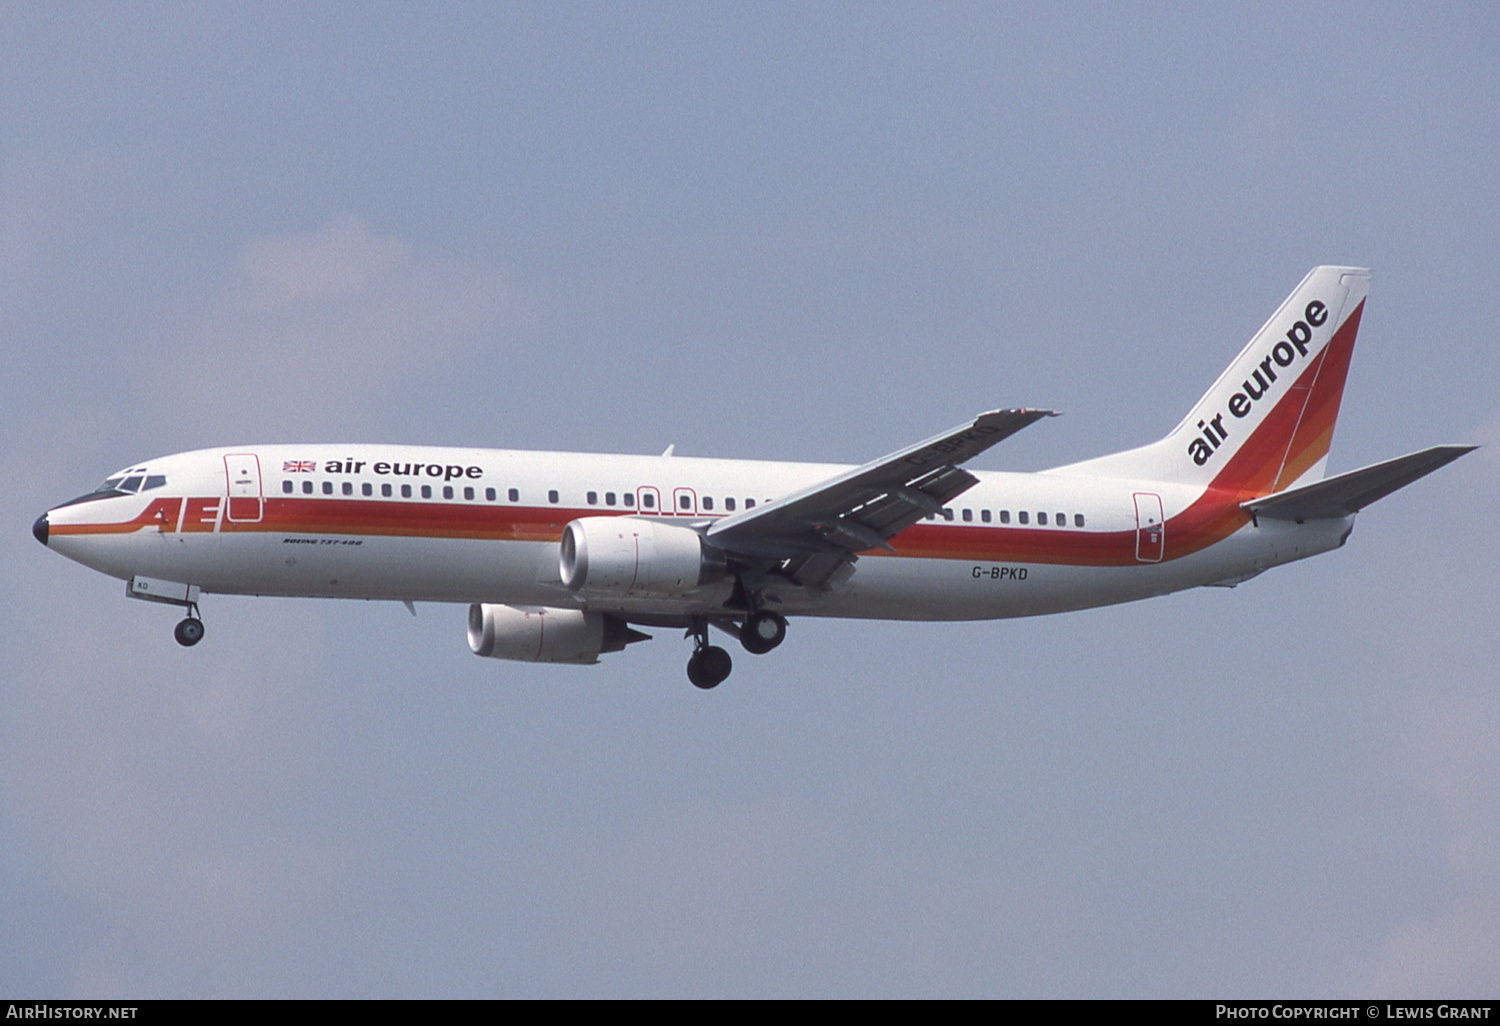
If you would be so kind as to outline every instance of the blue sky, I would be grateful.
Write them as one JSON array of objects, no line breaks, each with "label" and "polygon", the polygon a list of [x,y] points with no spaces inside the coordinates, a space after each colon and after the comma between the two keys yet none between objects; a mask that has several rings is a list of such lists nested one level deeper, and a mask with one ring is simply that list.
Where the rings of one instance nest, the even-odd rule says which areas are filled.
[{"label": "blue sky", "polygon": [[[0,699],[0,993],[55,996],[1173,996],[1494,994],[1500,957],[1500,726],[1495,625],[1500,548],[1485,529],[1497,487],[1500,19],[1485,5],[1070,6],[807,4],[264,5],[3,3],[0,11],[0,428],[5,460]],[[795,622],[787,645],[702,695],[682,679],[687,646],[669,632],[589,669],[475,660],[459,608],[210,597],[206,643],[178,650],[167,614],[30,540],[35,515],[129,462],[186,448],[300,440],[413,442],[862,462],[998,405],[1064,410],[981,458],[983,468],[1036,469],[1146,442],[1170,428],[1311,265],[1370,265],[1374,279],[1330,463],[1337,472],[1443,441],[1491,446],[1363,513],[1347,548],[1241,586],[1036,621],[954,625]]]}]

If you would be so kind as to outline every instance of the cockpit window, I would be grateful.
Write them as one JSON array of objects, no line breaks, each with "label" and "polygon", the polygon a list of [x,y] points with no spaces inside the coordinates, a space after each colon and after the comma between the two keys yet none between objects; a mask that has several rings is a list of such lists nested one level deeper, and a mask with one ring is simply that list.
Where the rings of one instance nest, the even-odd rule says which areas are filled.
[{"label": "cockpit window", "polygon": [[123,493],[132,494],[143,491],[164,487],[166,483],[166,476],[159,474],[144,475],[140,473],[127,472],[107,478],[94,490],[95,494],[105,495]]},{"label": "cockpit window", "polygon": [[109,477],[91,492],[61,504],[65,506],[141,492],[166,486],[166,476],[159,474],[145,474],[145,468],[136,468]]}]

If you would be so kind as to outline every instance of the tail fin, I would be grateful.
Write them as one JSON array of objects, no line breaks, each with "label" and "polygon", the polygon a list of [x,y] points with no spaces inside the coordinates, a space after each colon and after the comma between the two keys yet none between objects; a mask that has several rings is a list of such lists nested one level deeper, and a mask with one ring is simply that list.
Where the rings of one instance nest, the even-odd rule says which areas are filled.
[{"label": "tail fin", "polygon": [[1258,495],[1281,491],[1297,483],[1322,479],[1368,286],[1369,271],[1357,268],[1324,266],[1314,268],[1252,339],[1177,427],[1162,440],[1144,447],[1060,468],[1058,472],[1137,478],[1215,487]]}]

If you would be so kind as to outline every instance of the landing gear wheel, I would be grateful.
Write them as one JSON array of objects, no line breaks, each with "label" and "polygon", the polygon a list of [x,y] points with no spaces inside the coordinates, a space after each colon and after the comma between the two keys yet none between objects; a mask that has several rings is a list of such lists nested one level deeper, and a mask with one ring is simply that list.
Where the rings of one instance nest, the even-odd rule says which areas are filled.
[{"label": "landing gear wheel", "polygon": [[687,674],[690,681],[694,686],[705,690],[714,688],[729,676],[732,669],[732,661],[727,651],[716,646],[705,646],[694,652],[687,665]]},{"label": "landing gear wheel", "polygon": [[787,624],[786,619],[777,613],[763,610],[750,615],[741,627],[739,634],[742,645],[751,654],[765,654],[780,645],[786,636]]},{"label": "landing gear wheel", "polygon": [[174,638],[181,645],[185,647],[192,647],[202,640],[205,632],[204,626],[201,620],[195,617],[188,617],[179,622],[174,629]]}]

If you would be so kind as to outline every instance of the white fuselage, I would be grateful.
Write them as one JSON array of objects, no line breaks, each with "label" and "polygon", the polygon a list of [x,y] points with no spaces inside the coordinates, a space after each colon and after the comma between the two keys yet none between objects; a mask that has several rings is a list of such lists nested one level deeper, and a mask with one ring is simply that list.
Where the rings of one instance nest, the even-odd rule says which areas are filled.
[{"label": "white fuselage", "polygon": [[[506,604],[602,611],[645,624],[722,613],[733,583],[723,580],[670,597],[586,597],[569,590],[559,578],[558,541],[567,523],[581,517],[636,516],[696,528],[825,480],[850,468],[824,464],[371,445],[276,445],[204,450],[154,459],[110,478],[142,490],[65,504],[48,512],[47,545],[85,565],[122,579],[154,578],[196,586],[206,593]],[[1348,535],[1353,517],[1297,524],[1267,519],[1256,525],[1236,505],[1243,497],[1200,487],[1056,472],[975,474],[980,481],[946,508],[895,536],[890,549],[862,552],[852,574],[827,588],[772,583],[764,591],[765,606],[785,614],[920,620],[960,620],[1026,616],[1123,602],[1208,584],[1236,582],[1272,566],[1337,548]]]}]

